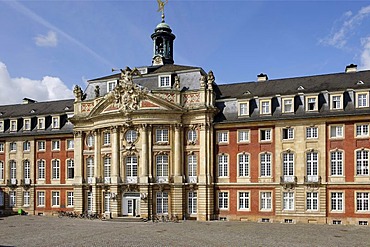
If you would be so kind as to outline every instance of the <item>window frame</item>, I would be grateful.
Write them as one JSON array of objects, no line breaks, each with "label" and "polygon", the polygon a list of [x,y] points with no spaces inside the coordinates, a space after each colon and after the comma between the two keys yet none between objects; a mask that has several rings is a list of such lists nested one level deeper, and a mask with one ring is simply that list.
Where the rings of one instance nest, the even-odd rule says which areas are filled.
[{"label": "window frame", "polygon": [[[294,98],[292,97],[288,97],[290,98],[282,98],[282,113],[294,113]],[[287,104],[286,103],[290,101],[291,103],[290,105],[291,109],[289,110],[285,109],[287,108]]]},{"label": "window frame", "polygon": [[[273,161],[272,157],[272,153],[268,152],[263,152],[259,154],[259,177],[262,178],[271,178],[272,176],[272,161]],[[262,157],[265,157],[263,160]],[[268,156],[268,160],[267,158]],[[265,169],[262,169],[263,168]]]},{"label": "window frame", "polygon": [[74,207],[74,191],[67,191],[66,193],[66,197],[67,203],[66,203],[68,208]]},{"label": "window frame", "polygon": [[66,150],[74,150],[74,139],[67,139],[66,142]]},{"label": "window frame", "polygon": [[259,211],[269,212],[273,210],[273,195],[272,191],[259,191]]},{"label": "window frame", "polygon": [[[343,213],[345,210],[345,192],[341,191],[330,191],[330,212],[335,213]],[[333,198],[333,194],[339,195],[340,193],[341,197],[340,198],[336,196],[336,198]],[[335,199],[335,207],[333,203],[333,202]]]},{"label": "window frame", "polygon": [[259,103],[260,109],[260,115],[270,115],[271,113],[271,99],[261,99]]},{"label": "window frame", "polygon": [[224,153],[219,153],[217,157],[217,174],[219,178],[225,178],[229,177],[229,155]]},{"label": "window frame", "polygon": [[[329,125],[329,135],[330,139],[343,139],[345,136],[345,129],[343,124],[332,124],[334,125]],[[335,135],[333,135],[332,129],[335,128]],[[341,131],[341,135],[338,135],[339,131],[338,127],[339,128],[341,128],[340,133]]]},{"label": "window frame", "polygon": [[40,160],[37,160],[37,168],[38,176],[38,180],[45,180],[46,178],[46,161],[42,159],[38,159]]},{"label": "window frame", "polygon": [[[355,191],[355,212],[358,213],[370,213],[370,192],[368,191]],[[362,195],[360,199],[359,196],[359,195]],[[362,203],[359,203],[360,202]]]},{"label": "window frame", "polygon": [[45,201],[46,195],[45,191],[37,191],[37,205],[35,206],[40,207],[45,207]]},{"label": "window frame", "polygon": [[196,143],[198,138],[198,134],[196,129],[189,129],[187,133],[187,137],[188,143]]},{"label": "window frame", "polygon": [[244,117],[249,116],[249,102],[247,101],[243,101],[238,103],[238,116],[240,116]]},{"label": "window frame", "polygon": [[229,131],[217,131],[217,143],[220,144],[228,144],[229,142]]},{"label": "window frame", "polygon": [[61,166],[60,160],[58,159],[52,159],[51,162],[51,179],[54,180],[59,180],[61,176],[60,172]]},{"label": "window frame", "polygon": [[10,132],[16,132],[18,129],[18,120],[16,119],[11,119],[10,122],[10,126],[9,128]]},{"label": "window frame", "polygon": [[[370,155],[370,150],[368,149],[357,149],[356,148],[354,158],[355,156],[355,167],[356,173],[355,171],[355,176],[361,177],[365,177],[370,175],[369,171]],[[362,153],[360,159],[359,158],[358,153]],[[360,166],[359,164],[360,162]],[[365,156],[367,157],[364,157]]]},{"label": "window frame", "polygon": [[318,211],[319,209],[319,192],[315,191],[309,191],[307,192],[306,193],[306,211]]},{"label": "window frame", "polygon": [[110,146],[111,144],[111,132],[108,130],[104,131],[103,131],[102,135],[103,139],[103,146]]},{"label": "window frame", "polygon": [[4,153],[5,149],[4,151],[5,147],[5,142],[0,142],[0,153]]},{"label": "window frame", "polygon": [[250,191],[237,191],[238,198],[237,199],[237,210],[240,211],[250,211],[251,209],[251,195]]},{"label": "window frame", "polygon": [[318,127],[314,126],[309,126],[311,127],[306,127],[306,138],[307,140],[318,139],[319,132]]},{"label": "window frame", "polygon": [[52,191],[51,194],[51,207],[60,207],[60,191]]},{"label": "window frame", "polygon": [[237,131],[238,141],[236,142],[241,143],[250,143],[250,129],[238,129]]},{"label": "window frame", "polygon": [[37,129],[40,130],[45,130],[45,117],[38,117],[37,120]]},{"label": "window frame", "polygon": [[285,141],[290,141],[294,140],[294,128],[292,127],[285,127],[287,128],[282,128],[282,140]]},{"label": "window frame", "polygon": [[167,128],[156,128],[155,133],[155,139],[156,143],[161,144],[168,144],[169,142],[170,136],[169,129]]},{"label": "window frame", "polygon": [[[330,97],[330,110],[343,110],[343,94],[335,93],[336,94],[331,94]],[[338,97],[338,101],[337,99]]]},{"label": "window frame", "polygon": [[[355,126],[355,137],[358,138],[368,138],[369,136],[370,126],[369,128],[369,123],[356,123]],[[360,132],[359,130],[360,127]]]},{"label": "window frame", "polygon": [[52,116],[52,120],[51,125],[52,125],[52,129],[59,129],[60,127],[60,116]]},{"label": "window frame", "polygon": [[294,211],[295,209],[295,193],[292,191],[284,191],[282,196],[283,202],[283,211]]},{"label": "window frame", "polygon": [[171,87],[172,84],[171,75],[159,75],[158,78],[158,87],[161,88],[167,88]]},{"label": "window frame", "polygon": [[46,151],[46,141],[44,140],[38,140],[37,143],[37,149],[39,152],[42,151]]},{"label": "window frame", "polygon": [[107,83],[107,93],[112,92],[116,86],[117,85],[117,81],[113,80],[105,82]]},{"label": "window frame", "polygon": [[[313,112],[318,111],[318,96],[307,96],[306,95],[305,100],[306,108],[305,106],[306,112]],[[311,104],[314,104],[312,109]]]},{"label": "window frame", "polygon": [[[250,176],[250,162],[251,158],[249,153],[242,152],[244,153],[241,153],[237,154],[238,175],[239,178],[249,178]],[[246,157],[246,159],[241,160],[241,157]]]},{"label": "window frame", "polygon": [[[369,107],[369,92],[367,91],[360,91],[355,93],[356,101],[356,108],[365,108]],[[360,96],[365,96],[365,99],[360,99]],[[364,102],[365,104],[366,105],[362,105]],[[362,102],[360,105],[360,101],[362,101]]]},{"label": "window frame", "polygon": [[193,214],[197,214],[197,209],[198,195],[197,191],[188,191],[187,195],[188,201],[187,200],[188,204],[187,210],[188,214],[192,215]]},{"label": "window frame", "polygon": [[29,118],[24,118],[23,121],[23,130],[26,131],[30,131],[31,129],[31,119]]},{"label": "window frame", "polygon": [[55,139],[51,141],[52,152],[53,151],[60,151],[60,143],[61,145],[60,141],[61,142],[59,139]]},{"label": "window frame", "polygon": [[[262,142],[272,142],[273,134],[273,129],[271,128],[260,128],[259,131],[259,141]],[[263,138],[265,139],[262,139]]]},{"label": "window frame", "polygon": [[217,199],[218,203],[217,203],[219,211],[220,210],[228,210],[229,208],[229,192],[227,191],[219,191],[217,194]]},{"label": "window frame", "polygon": [[134,143],[138,138],[138,131],[137,131],[133,129],[128,129],[130,130],[127,130],[125,134],[125,138],[128,143]]},{"label": "window frame", "polygon": [[74,159],[70,158],[66,160],[66,166],[67,170],[66,179],[69,180],[73,180],[74,178],[74,169],[75,171]]}]

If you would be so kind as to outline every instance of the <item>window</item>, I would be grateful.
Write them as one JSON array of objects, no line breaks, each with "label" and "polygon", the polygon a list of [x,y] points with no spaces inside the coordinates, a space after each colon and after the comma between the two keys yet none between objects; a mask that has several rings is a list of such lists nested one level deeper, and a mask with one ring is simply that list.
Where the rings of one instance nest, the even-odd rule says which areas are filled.
[{"label": "window", "polygon": [[105,213],[109,213],[110,211],[110,205],[111,193],[109,192],[104,192],[104,211]]},{"label": "window", "polygon": [[32,144],[28,141],[24,141],[26,142],[23,142],[23,151],[30,151],[31,145]]},{"label": "window", "polygon": [[306,195],[306,210],[318,210],[318,192],[307,192]]},{"label": "window", "polygon": [[238,142],[249,142],[249,132],[250,134],[249,130],[238,130]]},{"label": "window", "polygon": [[197,131],[194,129],[190,129],[188,132],[188,142],[193,143],[195,143],[197,139]]},{"label": "window", "polygon": [[331,192],[331,210],[334,211],[343,211],[343,193],[341,192]]},{"label": "window", "polygon": [[218,155],[218,176],[221,177],[227,177],[228,175],[228,155],[223,154],[219,154],[221,155]]},{"label": "window", "polygon": [[197,212],[197,192],[191,191],[189,192],[188,193],[188,213],[191,214],[196,214]]},{"label": "window", "polygon": [[156,195],[156,205],[157,203],[156,212],[158,214],[167,214],[168,212],[168,192],[157,192]]},{"label": "window", "polygon": [[[310,152],[306,154],[306,166],[308,179],[313,178],[311,177],[316,177],[317,179],[318,173],[318,153],[316,152]],[[316,180],[315,182],[317,182]]]},{"label": "window", "polygon": [[159,143],[167,143],[169,139],[169,133],[168,129],[156,129],[156,142]]},{"label": "window", "polygon": [[262,103],[260,103],[261,109],[260,114],[264,115],[266,114],[270,114],[271,111],[270,106],[270,101],[268,100],[263,100],[259,101]]},{"label": "window", "polygon": [[356,151],[356,175],[369,175],[369,151],[367,150],[360,150]]},{"label": "window", "polygon": [[86,145],[89,147],[93,147],[94,145],[94,136],[91,134],[87,136],[86,141]]},{"label": "window", "polygon": [[369,124],[357,124],[356,127],[356,137],[369,137]]},{"label": "window", "polygon": [[369,202],[370,204],[369,196],[369,192],[357,192],[356,195],[356,211],[369,211]]},{"label": "window", "polygon": [[219,209],[228,209],[228,192],[219,192],[218,195],[218,205]]},{"label": "window", "polygon": [[53,129],[58,128],[59,128],[59,117],[52,117],[52,127]]},{"label": "window", "polygon": [[59,160],[52,160],[52,179],[59,179],[60,177],[60,164]]},{"label": "window", "polygon": [[23,194],[23,204],[26,208],[27,207],[30,205],[30,192],[28,191],[24,191]]},{"label": "window", "polygon": [[196,155],[188,155],[188,175],[189,177],[193,177],[197,176],[197,159]]},{"label": "window", "polygon": [[287,176],[293,176],[294,174],[294,154],[292,153],[283,153],[283,173],[284,177]]},{"label": "window", "polygon": [[219,131],[221,132],[217,132],[218,142],[219,143],[228,143],[228,132],[226,131]]},{"label": "window", "polygon": [[9,191],[9,195],[10,199],[9,202],[9,206],[12,207],[16,206],[16,191]]},{"label": "window", "polygon": [[4,121],[0,121],[0,132],[3,132],[4,130]]},{"label": "window", "polygon": [[260,129],[260,141],[271,141],[272,137],[272,130],[270,129]]},{"label": "window", "polygon": [[294,192],[283,192],[283,210],[294,210]]},{"label": "window", "polygon": [[17,120],[11,120],[10,123],[10,131],[14,131],[12,132],[17,131]]},{"label": "window", "polygon": [[333,138],[340,138],[344,137],[343,130],[343,125],[332,125],[334,126],[330,126],[330,137]]},{"label": "window", "polygon": [[72,159],[68,159],[67,162],[67,179],[73,179],[74,177],[74,160]]},{"label": "window", "polygon": [[0,142],[0,152],[4,152],[4,143],[2,142]]},{"label": "window", "polygon": [[283,100],[283,110],[282,108],[283,113],[292,113],[294,110],[293,99],[291,98],[287,99],[283,99],[282,102]]},{"label": "window", "polygon": [[316,127],[307,127],[306,130],[306,138],[309,139],[314,139],[318,138],[318,128]]},{"label": "window", "polygon": [[67,207],[73,207],[74,205],[74,192],[68,191],[67,194]]},{"label": "window", "polygon": [[88,180],[88,183],[92,183],[90,182],[89,181],[90,179],[94,177],[94,161],[92,157],[90,157],[86,159],[86,173]]},{"label": "window", "polygon": [[307,97],[306,100],[306,106],[307,104],[306,109],[308,111],[317,111],[317,97]]},{"label": "window", "polygon": [[137,157],[135,156],[127,156],[126,159],[126,176],[129,177],[137,177],[137,168],[138,170]]},{"label": "window", "polygon": [[52,194],[52,206],[55,207],[59,206],[60,204],[60,198],[59,191],[53,191]]},{"label": "window", "polygon": [[168,87],[172,86],[169,84],[171,83],[170,80],[170,76],[166,75],[168,76],[159,76],[159,87]]},{"label": "window", "polygon": [[104,160],[104,183],[110,183],[111,181],[111,158],[109,157],[105,157]]},{"label": "window", "polygon": [[157,155],[156,158],[156,175],[159,177],[168,177],[168,155]]},{"label": "window", "polygon": [[116,81],[108,81],[107,84],[107,93],[108,93],[112,91],[113,91],[116,86]]},{"label": "window", "polygon": [[16,162],[13,160],[12,160],[8,163],[10,163],[10,179],[16,179]]},{"label": "window", "polygon": [[30,162],[29,160],[25,160],[24,162],[23,160],[23,177],[25,180],[29,180],[30,179],[30,175],[31,167]]},{"label": "window", "polygon": [[43,160],[39,160],[38,163],[38,179],[45,179],[45,161]]},{"label": "window", "polygon": [[263,153],[261,154],[260,155],[260,176],[263,177],[271,177],[271,154],[269,153]]},{"label": "window", "polygon": [[37,206],[40,207],[44,207],[45,205],[45,192],[43,191],[38,191],[37,194]]},{"label": "window", "polygon": [[331,95],[331,109],[342,109],[342,96],[340,95]]},{"label": "window", "polygon": [[103,135],[103,145],[110,145],[111,143],[111,136],[110,132],[104,132]]},{"label": "window", "polygon": [[368,93],[358,93],[357,96],[357,107],[360,108],[364,107],[368,107]]},{"label": "window", "polygon": [[5,205],[4,202],[4,193],[1,189],[0,192],[0,207],[3,207]]},{"label": "window", "polygon": [[282,129],[282,134],[283,140],[290,140],[294,139],[294,129],[292,128],[286,128]]},{"label": "window", "polygon": [[67,150],[73,150],[74,148],[74,140],[72,139],[67,139],[66,142]]},{"label": "window", "polygon": [[9,145],[9,150],[15,152],[17,149],[17,143],[15,142],[11,142]]},{"label": "window", "polygon": [[136,130],[128,130],[126,133],[126,137],[125,137],[127,142],[130,143],[132,143],[136,141],[137,139],[138,134]]},{"label": "window", "polygon": [[38,129],[40,130],[45,129],[45,119],[43,118],[38,118]]},{"label": "window", "polygon": [[270,192],[260,192],[260,210],[265,210],[270,211],[272,208],[272,193]]},{"label": "window", "polygon": [[23,130],[30,130],[31,128],[31,123],[30,119],[24,119],[24,125]]},{"label": "window", "polygon": [[3,180],[4,178],[4,165],[3,161],[0,161],[0,180]]},{"label": "window", "polygon": [[249,108],[248,103],[239,103],[239,115],[242,116],[248,116],[249,114]]},{"label": "window", "polygon": [[248,210],[250,207],[250,199],[249,192],[239,192],[239,202],[238,209],[241,210]]},{"label": "window", "polygon": [[341,151],[333,151],[330,153],[331,161],[331,175],[334,176],[342,176],[343,174],[343,152]]},{"label": "window", "polygon": [[46,147],[45,145],[45,141],[37,141],[38,152],[39,151],[45,151]]},{"label": "window", "polygon": [[92,212],[93,208],[93,195],[92,191],[88,191],[87,194],[87,208],[88,212]]},{"label": "window", "polygon": [[52,140],[52,150],[60,150],[60,141],[58,140]]},{"label": "window", "polygon": [[242,153],[244,154],[240,154],[239,153],[238,158],[239,176],[242,177],[248,177],[249,175],[249,165],[250,159],[249,154],[246,154]]}]

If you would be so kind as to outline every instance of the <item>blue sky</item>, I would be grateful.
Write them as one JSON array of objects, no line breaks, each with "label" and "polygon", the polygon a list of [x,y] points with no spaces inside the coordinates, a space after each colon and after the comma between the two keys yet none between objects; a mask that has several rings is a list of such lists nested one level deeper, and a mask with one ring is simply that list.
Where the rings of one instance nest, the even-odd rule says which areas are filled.
[{"label": "blue sky", "polygon": [[[270,79],[343,72],[347,64],[356,63],[361,70],[370,69],[370,1],[182,1],[170,0],[165,9],[166,21],[171,27],[176,37],[174,45],[174,59],[176,64],[199,66],[206,71],[213,70],[218,84],[256,80],[256,75],[262,72],[268,74]],[[22,98],[27,97],[41,101],[73,97],[71,91],[75,83],[85,88],[86,80],[111,74],[111,68],[137,67],[150,65],[153,51],[150,36],[161,19],[156,0],[144,1],[87,1],[0,1],[0,27],[3,33],[0,40],[0,104],[20,103]]]}]

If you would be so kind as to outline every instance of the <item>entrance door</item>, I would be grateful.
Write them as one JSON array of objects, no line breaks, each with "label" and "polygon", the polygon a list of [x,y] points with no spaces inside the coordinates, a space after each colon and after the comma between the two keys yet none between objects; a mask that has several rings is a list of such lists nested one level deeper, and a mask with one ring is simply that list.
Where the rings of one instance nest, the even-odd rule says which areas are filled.
[{"label": "entrance door", "polygon": [[129,216],[136,216],[137,214],[137,199],[128,199],[127,204],[127,212]]},{"label": "entrance door", "polygon": [[134,192],[128,192],[123,194],[122,207],[122,215],[125,216],[135,216],[140,215],[140,193]]}]

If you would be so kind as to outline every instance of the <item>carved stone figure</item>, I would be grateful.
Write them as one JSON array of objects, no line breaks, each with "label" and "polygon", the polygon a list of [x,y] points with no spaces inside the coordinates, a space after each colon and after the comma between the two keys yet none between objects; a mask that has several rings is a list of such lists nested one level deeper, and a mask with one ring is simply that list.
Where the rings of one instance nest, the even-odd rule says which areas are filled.
[{"label": "carved stone figure", "polygon": [[202,75],[200,79],[200,88],[205,88],[206,84],[206,76]]},{"label": "carved stone figure", "polygon": [[212,86],[215,81],[215,79],[214,75],[212,71],[209,71],[207,78],[208,81],[207,84],[208,89],[212,90]]},{"label": "carved stone figure", "polygon": [[95,91],[94,89],[95,95],[96,98],[100,97],[100,88],[97,84],[97,86],[95,86]]},{"label": "carved stone figure", "polygon": [[180,79],[178,75],[175,76],[174,88],[176,89],[180,89]]},{"label": "carved stone figure", "polygon": [[83,96],[82,90],[80,86],[76,85],[74,88],[73,92],[75,96],[75,101],[81,101],[82,99],[82,94]]}]

